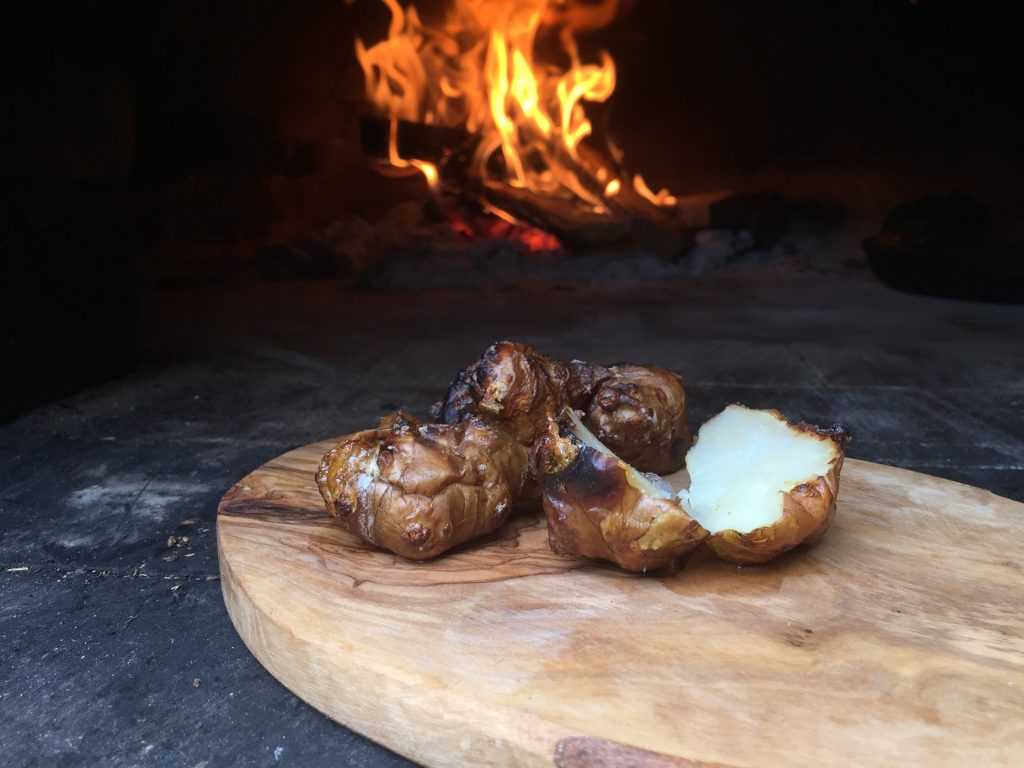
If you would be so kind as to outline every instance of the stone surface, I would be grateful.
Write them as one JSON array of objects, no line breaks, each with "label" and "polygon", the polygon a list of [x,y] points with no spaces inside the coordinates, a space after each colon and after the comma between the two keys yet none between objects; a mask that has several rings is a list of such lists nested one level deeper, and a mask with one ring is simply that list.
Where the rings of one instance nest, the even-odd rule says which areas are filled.
[{"label": "stone surface", "polygon": [[0,429],[0,646],[8,650],[0,667],[0,763],[11,766],[406,765],[406,761],[327,720],[276,683],[247,652],[230,625],[220,598],[213,522],[218,498],[244,473],[291,447],[367,426],[395,407],[423,415],[454,373],[495,339],[519,338],[554,356],[657,363],[680,370],[687,378],[695,426],[729,402],[777,407],[795,418],[848,422],[855,436],[849,454],[970,483],[1024,501],[1024,309],[900,295],[865,278],[795,277],[752,271],[727,277],[629,288],[562,286],[420,293],[347,293],[328,283],[286,281],[157,291],[146,298],[143,337],[149,361],[136,373],[23,415]]}]

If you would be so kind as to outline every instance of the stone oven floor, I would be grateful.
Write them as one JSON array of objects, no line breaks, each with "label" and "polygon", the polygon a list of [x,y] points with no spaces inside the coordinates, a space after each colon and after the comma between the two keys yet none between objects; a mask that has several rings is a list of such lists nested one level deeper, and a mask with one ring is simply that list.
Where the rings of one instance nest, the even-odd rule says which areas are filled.
[{"label": "stone oven floor", "polygon": [[1024,308],[952,302],[898,294],[862,276],[788,275],[764,272],[638,287],[559,285],[461,289],[416,293],[347,293],[331,282],[264,282],[157,291],[147,298],[143,340],[149,362],[134,374],[26,414],[1,427],[0,641],[9,663],[0,665],[0,738],[5,765],[216,766],[220,765],[397,766],[409,763],[320,716],[273,680],[248,653],[232,628],[221,601],[213,522],[219,496],[246,472],[291,447],[365,427],[396,407],[423,415],[454,373],[495,339],[521,339],[554,356],[658,363],[684,372],[695,426],[730,402],[773,408],[810,421],[845,421],[855,434],[849,455],[950,478],[1024,501]]}]

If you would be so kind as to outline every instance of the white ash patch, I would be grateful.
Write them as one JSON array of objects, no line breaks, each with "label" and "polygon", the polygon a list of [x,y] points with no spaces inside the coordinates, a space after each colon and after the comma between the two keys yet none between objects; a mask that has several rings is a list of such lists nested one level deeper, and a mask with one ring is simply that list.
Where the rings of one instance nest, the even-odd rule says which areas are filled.
[{"label": "white ash patch", "polygon": [[144,538],[142,529],[150,528],[152,523],[163,523],[174,515],[194,511],[195,500],[213,490],[211,485],[190,480],[148,480],[137,473],[118,476],[74,490],[65,497],[65,504],[76,512],[67,517],[68,526],[52,542],[63,547],[72,548],[108,543],[130,543]]}]

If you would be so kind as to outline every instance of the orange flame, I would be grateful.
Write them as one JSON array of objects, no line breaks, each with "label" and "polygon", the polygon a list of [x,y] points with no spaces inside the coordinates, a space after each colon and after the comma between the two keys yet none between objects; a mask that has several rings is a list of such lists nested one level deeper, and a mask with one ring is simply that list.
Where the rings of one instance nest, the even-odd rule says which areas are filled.
[{"label": "orange flame", "polygon": [[397,130],[398,124],[396,120],[391,120],[389,129],[388,148],[388,162],[393,166],[399,168],[414,168],[422,173],[431,189],[437,191],[439,184],[439,176],[437,167],[432,163],[415,159],[406,160],[400,157],[397,145]]},{"label": "orange flame", "polygon": [[657,206],[675,206],[678,202],[676,197],[670,194],[667,189],[663,189],[656,193],[651,190],[643,178],[640,174],[636,174],[633,178],[633,184],[636,192]]},{"label": "orange flame", "polygon": [[[392,14],[387,38],[370,46],[356,39],[356,54],[365,75],[367,99],[393,123],[389,144],[389,162],[398,168],[415,167],[435,189],[440,182],[438,167],[425,161],[398,157],[394,121],[403,120],[461,128],[479,137],[470,172],[480,181],[568,199],[598,213],[608,213],[610,202],[631,178],[620,168],[609,182],[609,169],[589,167],[580,154],[582,143],[595,132],[584,106],[608,100],[615,88],[616,71],[611,55],[601,50],[594,61],[584,62],[577,43],[576,32],[605,26],[617,15],[619,0],[583,4],[574,0],[453,0],[440,24],[424,25],[415,6],[403,8],[397,0],[382,0]],[[539,59],[535,51],[540,31],[557,30],[558,55],[567,65]],[[656,206],[675,205],[675,199],[665,190],[655,195],[637,175],[630,186]],[[609,146],[611,158],[618,163],[617,149]]]}]

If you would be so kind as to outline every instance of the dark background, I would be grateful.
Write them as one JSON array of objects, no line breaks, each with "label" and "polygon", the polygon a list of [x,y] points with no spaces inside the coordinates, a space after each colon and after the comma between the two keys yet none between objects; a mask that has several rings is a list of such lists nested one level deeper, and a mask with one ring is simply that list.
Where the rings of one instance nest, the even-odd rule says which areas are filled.
[{"label": "dark background", "polygon": [[[394,199],[402,185],[383,184],[367,169],[359,150],[355,124],[363,85],[351,48],[356,30],[376,40],[388,18],[378,2],[49,2],[10,4],[0,13],[4,114],[0,146],[0,241],[3,269],[5,412],[129,368],[139,360],[137,309],[146,285],[218,280],[261,248],[330,222],[345,210],[372,215]],[[739,2],[642,0],[616,25],[593,40],[611,48],[621,80],[611,107],[611,124],[631,167],[678,192],[767,187],[832,205],[845,214],[881,217],[885,207],[916,194],[957,189],[987,196],[1015,216],[1022,160],[1024,51],[1006,14],[983,5],[929,0]]]}]

